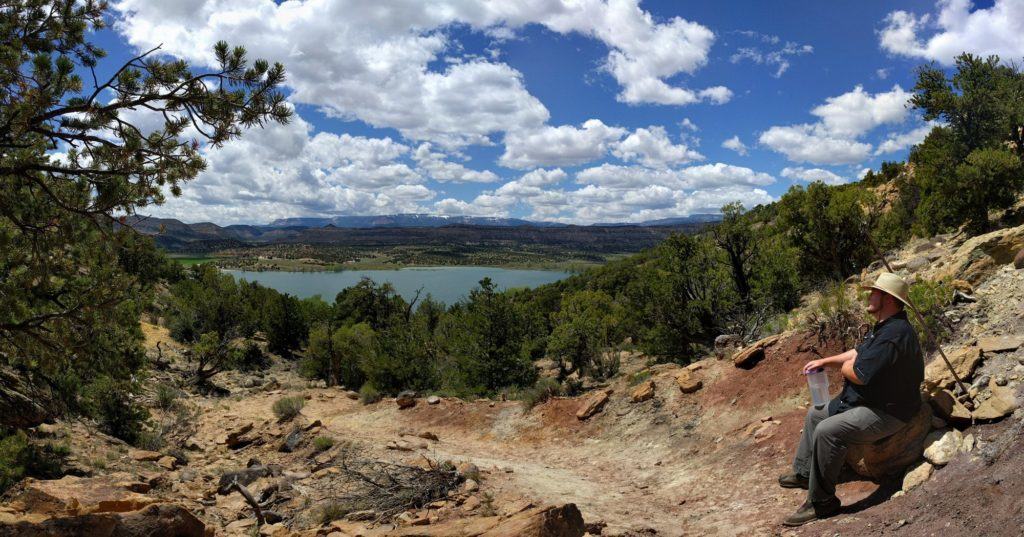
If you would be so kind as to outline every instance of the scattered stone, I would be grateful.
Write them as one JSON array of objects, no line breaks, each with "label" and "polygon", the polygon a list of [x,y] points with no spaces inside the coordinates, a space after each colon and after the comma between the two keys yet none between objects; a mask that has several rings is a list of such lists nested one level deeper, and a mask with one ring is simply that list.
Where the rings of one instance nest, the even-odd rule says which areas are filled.
[{"label": "scattered stone", "polygon": [[351,400],[358,400],[360,396],[359,396],[358,392],[357,392],[350,390],[346,390],[344,396],[345,394],[345,397]]},{"label": "scattered stone", "polygon": [[136,449],[131,449],[128,454],[131,459],[141,462],[155,462],[164,456],[161,453],[152,451]]},{"label": "scattered stone", "polygon": [[935,467],[927,461],[921,461],[918,465],[907,472],[904,477],[901,490],[905,492],[909,491],[918,486],[930,478]]},{"label": "scattered stone", "polygon": [[[981,348],[977,346],[968,346],[947,354],[950,362],[961,379],[969,379],[981,361]],[[955,379],[940,355],[936,355],[926,367],[925,372],[925,384],[941,388],[947,388],[955,384]]]},{"label": "scattered stone", "polygon": [[1008,382],[1006,377],[1002,375],[997,375],[994,377],[994,381],[996,385],[1001,387],[1005,386],[1009,383]]},{"label": "scattered stone", "polygon": [[991,337],[980,337],[978,343],[982,350],[987,353],[993,353],[1013,351],[1020,347],[1024,342],[1024,337],[1020,336],[993,336]]},{"label": "scattered stone", "polygon": [[463,492],[467,493],[471,493],[475,492],[479,490],[479,483],[473,479],[467,479],[464,483],[462,488]]},{"label": "scattered stone", "polygon": [[301,441],[303,436],[303,431],[297,427],[287,435],[280,444],[278,448],[278,452],[291,453],[297,448]]},{"label": "scattered stone", "polygon": [[480,471],[476,464],[469,462],[461,462],[456,468],[457,474],[464,479],[475,479],[479,477]]},{"label": "scattered stone", "polygon": [[932,393],[930,401],[932,407],[938,416],[950,423],[957,426],[963,426],[971,424],[971,411],[962,403],[948,390],[943,389]]},{"label": "scattered stone", "polygon": [[1018,251],[1013,260],[1013,265],[1015,269],[1020,269],[1024,268],[1024,247],[1019,251]]},{"label": "scattered stone", "polygon": [[425,431],[418,434],[417,436],[420,438],[436,442],[439,441],[439,437],[435,433],[427,431]]},{"label": "scattered stone", "polygon": [[256,439],[247,437],[245,435],[254,429],[254,425],[251,421],[228,433],[219,444],[223,444],[232,449],[238,449],[253,442]]},{"label": "scattered stone", "polygon": [[397,441],[391,441],[386,445],[386,449],[391,450],[397,451],[410,452],[414,450],[414,446],[404,441],[401,440]]},{"label": "scattered stone", "polygon": [[676,376],[676,382],[681,392],[687,394],[696,392],[702,388],[702,381],[694,377],[689,370],[682,370]]},{"label": "scattered stone", "polygon": [[612,390],[604,390],[597,393],[585,400],[577,412],[576,416],[578,420],[586,420],[601,411],[609,399]]},{"label": "scattered stone", "polygon": [[631,399],[635,403],[646,401],[654,397],[655,393],[655,385],[654,381],[649,379],[636,387],[632,393]]},{"label": "scattered stone", "polygon": [[919,256],[913,258],[906,263],[906,268],[909,272],[914,273],[919,271],[929,266],[930,262],[928,258],[923,256]]},{"label": "scattered stone", "polygon": [[980,403],[977,408],[973,413],[974,418],[982,420],[995,420],[1003,418],[1013,412],[1018,406],[1014,395],[1014,391],[1010,388],[999,385],[994,381],[988,385],[992,396]]},{"label": "scattered stone", "polygon": [[399,524],[405,526],[420,526],[429,525],[430,521],[426,514],[418,513],[405,512],[400,514],[397,518]]},{"label": "scattered stone", "polygon": [[400,409],[404,409],[413,407],[416,403],[416,396],[415,392],[411,391],[402,391],[396,399],[396,403]]},{"label": "scattered stone", "polygon": [[437,395],[431,395],[433,396],[429,396],[426,400],[429,405],[436,405],[440,403],[441,401],[440,397],[436,396]]},{"label": "scattered stone", "polygon": [[173,470],[177,467],[178,463],[177,459],[174,457],[169,455],[162,457],[156,461],[159,466],[167,470]]},{"label": "scattered stone", "polygon": [[462,504],[462,509],[465,511],[472,511],[478,508],[482,504],[479,498],[475,496],[471,496]]},{"label": "scattered stone", "polygon": [[958,429],[933,431],[925,440],[924,458],[935,466],[944,466],[960,451],[963,440],[963,435]]},{"label": "scattered stone", "polygon": [[279,473],[274,466],[255,465],[244,469],[228,472],[222,475],[219,481],[218,486],[217,493],[221,495],[226,495],[230,493],[232,489],[232,484],[237,481],[241,485],[246,486],[260,478],[270,476]]}]

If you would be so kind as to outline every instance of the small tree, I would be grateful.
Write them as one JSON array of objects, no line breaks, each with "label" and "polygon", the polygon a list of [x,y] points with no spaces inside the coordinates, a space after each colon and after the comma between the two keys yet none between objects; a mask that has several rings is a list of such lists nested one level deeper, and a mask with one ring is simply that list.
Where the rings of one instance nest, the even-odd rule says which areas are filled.
[{"label": "small tree", "polygon": [[562,301],[560,310],[552,313],[553,330],[548,340],[547,352],[559,367],[559,380],[563,380],[574,372],[600,379],[608,378],[618,372],[614,358],[604,358],[624,337],[622,330],[622,307],[604,292],[583,290],[567,296]]}]

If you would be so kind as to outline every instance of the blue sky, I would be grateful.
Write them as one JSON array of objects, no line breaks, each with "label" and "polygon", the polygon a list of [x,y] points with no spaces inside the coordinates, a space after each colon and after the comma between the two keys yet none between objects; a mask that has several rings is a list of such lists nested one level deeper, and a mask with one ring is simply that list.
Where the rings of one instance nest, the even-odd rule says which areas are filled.
[{"label": "blue sky", "polygon": [[110,27],[95,37],[111,54],[104,67],[113,68],[136,51],[160,44],[166,55],[187,59],[201,69],[209,66],[212,44],[219,39],[246,46],[252,56],[283,62],[290,76],[286,90],[298,116],[291,125],[250,132],[223,148],[207,150],[210,169],[184,187],[185,194],[150,212],[155,215],[221,223],[261,223],[287,216],[416,212],[517,217],[578,223],[645,220],[712,211],[734,199],[750,206],[776,199],[791,186],[817,179],[832,183],[852,181],[884,160],[902,160],[930,128],[905,104],[913,89],[915,67],[933,61],[948,67],[957,52],[997,53],[1009,60],[1024,57],[1024,4],[1018,0],[972,3],[962,0],[891,2],[807,2],[785,1],[703,2],[612,0],[485,2],[447,0],[352,2],[328,0],[276,3],[266,0],[183,1],[174,3],[125,0],[114,3]]}]

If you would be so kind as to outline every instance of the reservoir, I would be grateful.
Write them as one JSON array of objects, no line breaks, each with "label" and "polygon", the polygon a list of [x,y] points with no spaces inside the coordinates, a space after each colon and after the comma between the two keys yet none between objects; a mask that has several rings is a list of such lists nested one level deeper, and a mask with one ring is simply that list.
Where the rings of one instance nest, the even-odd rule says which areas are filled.
[{"label": "reservoir", "polygon": [[465,297],[485,277],[489,277],[499,290],[526,287],[531,288],[560,280],[569,276],[569,272],[543,270],[507,269],[492,267],[459,266],[455,267],[415,267],[390,270],[360,270],[332,272],[249,271],[237,270],[224,270],[233,276],[303,298],[319,295],[328,302],[333,302],[337,292],[357,284],[362,278],[369,278],[379,284],[389,282],[404,299],[411,300],[418,289],[423,288],[421,299],[429,293],[435,300],[450,305]]}]

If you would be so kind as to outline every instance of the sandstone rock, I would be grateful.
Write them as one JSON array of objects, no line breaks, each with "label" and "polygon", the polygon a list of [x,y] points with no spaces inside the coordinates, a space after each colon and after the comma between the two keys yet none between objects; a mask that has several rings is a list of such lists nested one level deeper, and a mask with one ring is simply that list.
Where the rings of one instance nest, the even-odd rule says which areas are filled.
[{"label": "sandstone rock", "polygon": [[429,431],[425,431],[418,434],[417,436],[420,438],[436,442],[439,441],[439,437],[434,433]]},{"label": "sandstone rock", "polygon": [[985,353],[994,353],[1012,351],[1020,347],[1024,342],[1024,337],[1020,336],[992,336],[990,337],[982,337],[978,339],[978,345]]},{"label": "sandstone rock", "polygon": [[676,382],[682,393],[693,393],[702,388],[702,381],[696,378],[687,370],[682,370],[676,376]]},{"label": "sandstone rock", "polygon": [[405,512],[400,514],[397,518],[398,524],[406,526],[422,526],[427,525],[431,522],[426,514],[420,513]]},{"label": "sandstone rock", "polygon": [[477,496],[471,496],[463,503],[462,508],[465,511],[472,511],[476,509],[481,505],[481,501]]},{"label": "sandstone rock", "polygon": [[852,444],[847,451],[846,461],[857,474],[873,479],[880,480],[889,476],[898,475],[908,465],[919,459],[923,450],[925,439],[931,425],[932,411],[929,405],[923,403],[920,409],[905,428],[892,435],[872,444]]},{"label": "sandstone rock", "polygon": [[933,431],[925,440],[924,458],[935,466],[944,466],[959,452],[963,441],[963,435],[958,429]]},{"label": "sandstone rock", "polygon": [[247,433],[253,430],[254,426],[253,422],[247,422],[241,426],[228,432],[222,440],[217,443],[223,444],[232,449],[236,449],[252,443],[253,438],[244,437]]},{"label": "sandstone rock", "polygon": [[231,493],[231,484],[236,481],[241,485],[248,485],[257,479],[281,473],[272,466],[255,465],[244,469],[235,471],[228,472],[222,475],[219,481],[217,493],[223,495]]},{"label": "sandstone rock", "polygon": [[479,490],[479,486],[478,482],[473,479],[467,479],[464,483],[462,488],[463,492],[467,493],[471,493],[475,492]]},{"label": "sandstone rock", "polygon": [[901,490],[905,492],[909,491],[929,479],[933,472],[934,466],[930,463],[926,461],[922,461],[918,465],[907,472],[903,480]]},{"label": "sandstone rock", "polygon": [[73,476],[66,476],[56,480],[43,480],[27,479],[20,484],[20,489],[13,496],[12,500],[20,503],[24,511],[39,514],[62,514],[81,515],[99,513],[117,513],[133,511],[158,502],[160,500],[130,490],[131,486],[125,486],[124,481],[113,480],[111,476],[85,478]]},{"label": "sandstone rock", "polygon": [[456,467],[456,471],[459,476],[465,479],[475,479],[479,478],[480,472],[479,468],[474,464],[470,462],[462,462]]},{"label": "sandstone rock", "polygon": [[1013,265],[1015,269],[1024,269],[1024,247],[1019,251],[1018,251],[1013,260]]},{"label": "sandstone rock", "polygon": [[996,420],[1008,415],[1014,411],[1018,406],[1013,390],[1009,387],[999,386],[994,380],[989,383],[989,389],[991,393],[991,397],[980,403],[972,414],[976,419],[983,420]]},{"label": "sandstone rock", "polygon": [[431,395],[433,396],[429,396],[426,400],[429,405],[436,405],[440,403],[441,401],[440,397],[436,396],[437,395]]},{"label": "sandstone rock", "polygon": [[297,427],[289,433],[281,442],[278,447],[279,452],[291,453],[297,448],[303,437],[303,431]]},{"label": "sandstone rock", "polygon": [[960,291],[967,294],[974,294],[974,288],[969,282],[960,279],[956,279],[951,282],[951,286],[956,290]]},{"label": "sandstone rock", "polygon": [[346,390],[344,396],[345,394],[345,397],[351,400],[358,400],[360,396],[359,396],[358,392],[357,392],[350,390]]},{"label": "sandstone rock", "polygon": [[950,424],[962,427],[970,425],[972,420],[972,415],[971,410],[953,396],[951,392],[947,390],[943,390],[932,396],[932,406],[936,413]]},{"label": "sandstone rock", "polygon": [[206,537],[206,526],[185,508],[175,504],[157,504],[127,512],[106,512],[51,518],[38,522],[20,522],[0,527],[0,534],[24,537],[130,536],[165,537]]},{"label": "sandstone rock", "polygon": [[776,344],[785,334],[776,334],[778,335],[769,336],[758,341],[734,355],[733,362],[736,367],[747,368],[753,367],[759,361],[764,358],[766,349]]},{"label": "sandstone rock", "polygon": [[172,456],[168,455],[162,457],[156,461],[159,466],[167,470],[173,470],[177,467],[178,463],[176,458]]},{"label": "sandstone rock", "polygon": [[131,449],[128,453],[129,457],[133,460],[141,462],[155,462],[164,456],[161,453],[152,451],[135,449]]},{"label": "sandstone rock", "polygon": [[647,380],[636,387],[632,393],[631,399],[635,403],[646,401],[654,397],[655,393],[655,384],[653,380]]},{"label": "sandstone rock", "polygon": [[927,257],[919,256],[915,257],[908,261],[905,268],[912,273],[917,272],[927,267],[930,263]]},{"label": "sandstone rock", "polygon": [[973,434],[968,434],[964,436],[963,441],[961,445],[961,451],[966,453],[974,450],[976,443],[975,438]]},{"label": "sandstone rock", "polygon": [[605,390],[597,393],[585,400],[577,412],[576,416],[578,420],[585,420],[600,412],[609,399],[611,390]]},{"label": "sandstone rock", "polygon": [[430,526],[416,527],[405,527],[394,530],[384,530],[367,534],[373,536],[408,537],[582,537],[586,531],[581,514],[574,504],[567,504],[560,506],[550,506],[528,509],[506,518],[497,516],[459,518]]},{"label": "sandstone rock", "polygon": [[413,407],[416,403],[416,396],[415,392],[409,391],[402,391],[396,399],[396,403],[400,409],[404,409]]},{"label": "sandstone rock", "polygon": [[[969,379],[981,361],[981,348],[976,346],[968,346],[953,352],[947,352],[947,357],[962,380]],[[954,377],[940,355],[936,354],[925,370],[925,382],[928,385],[947,389],[955,383]]]},{"label": "sandstone rock", "polygon": [[994,271],[1001,265],[1013,262],[1024,247],[1024,225],[1015,227],[1000,229],[986,234],[973,237],[967,240],[962,244],[948,257],[946,266],[938,274],[932,275],[936,280],[945,277],[962,279],[975,284]]}]

